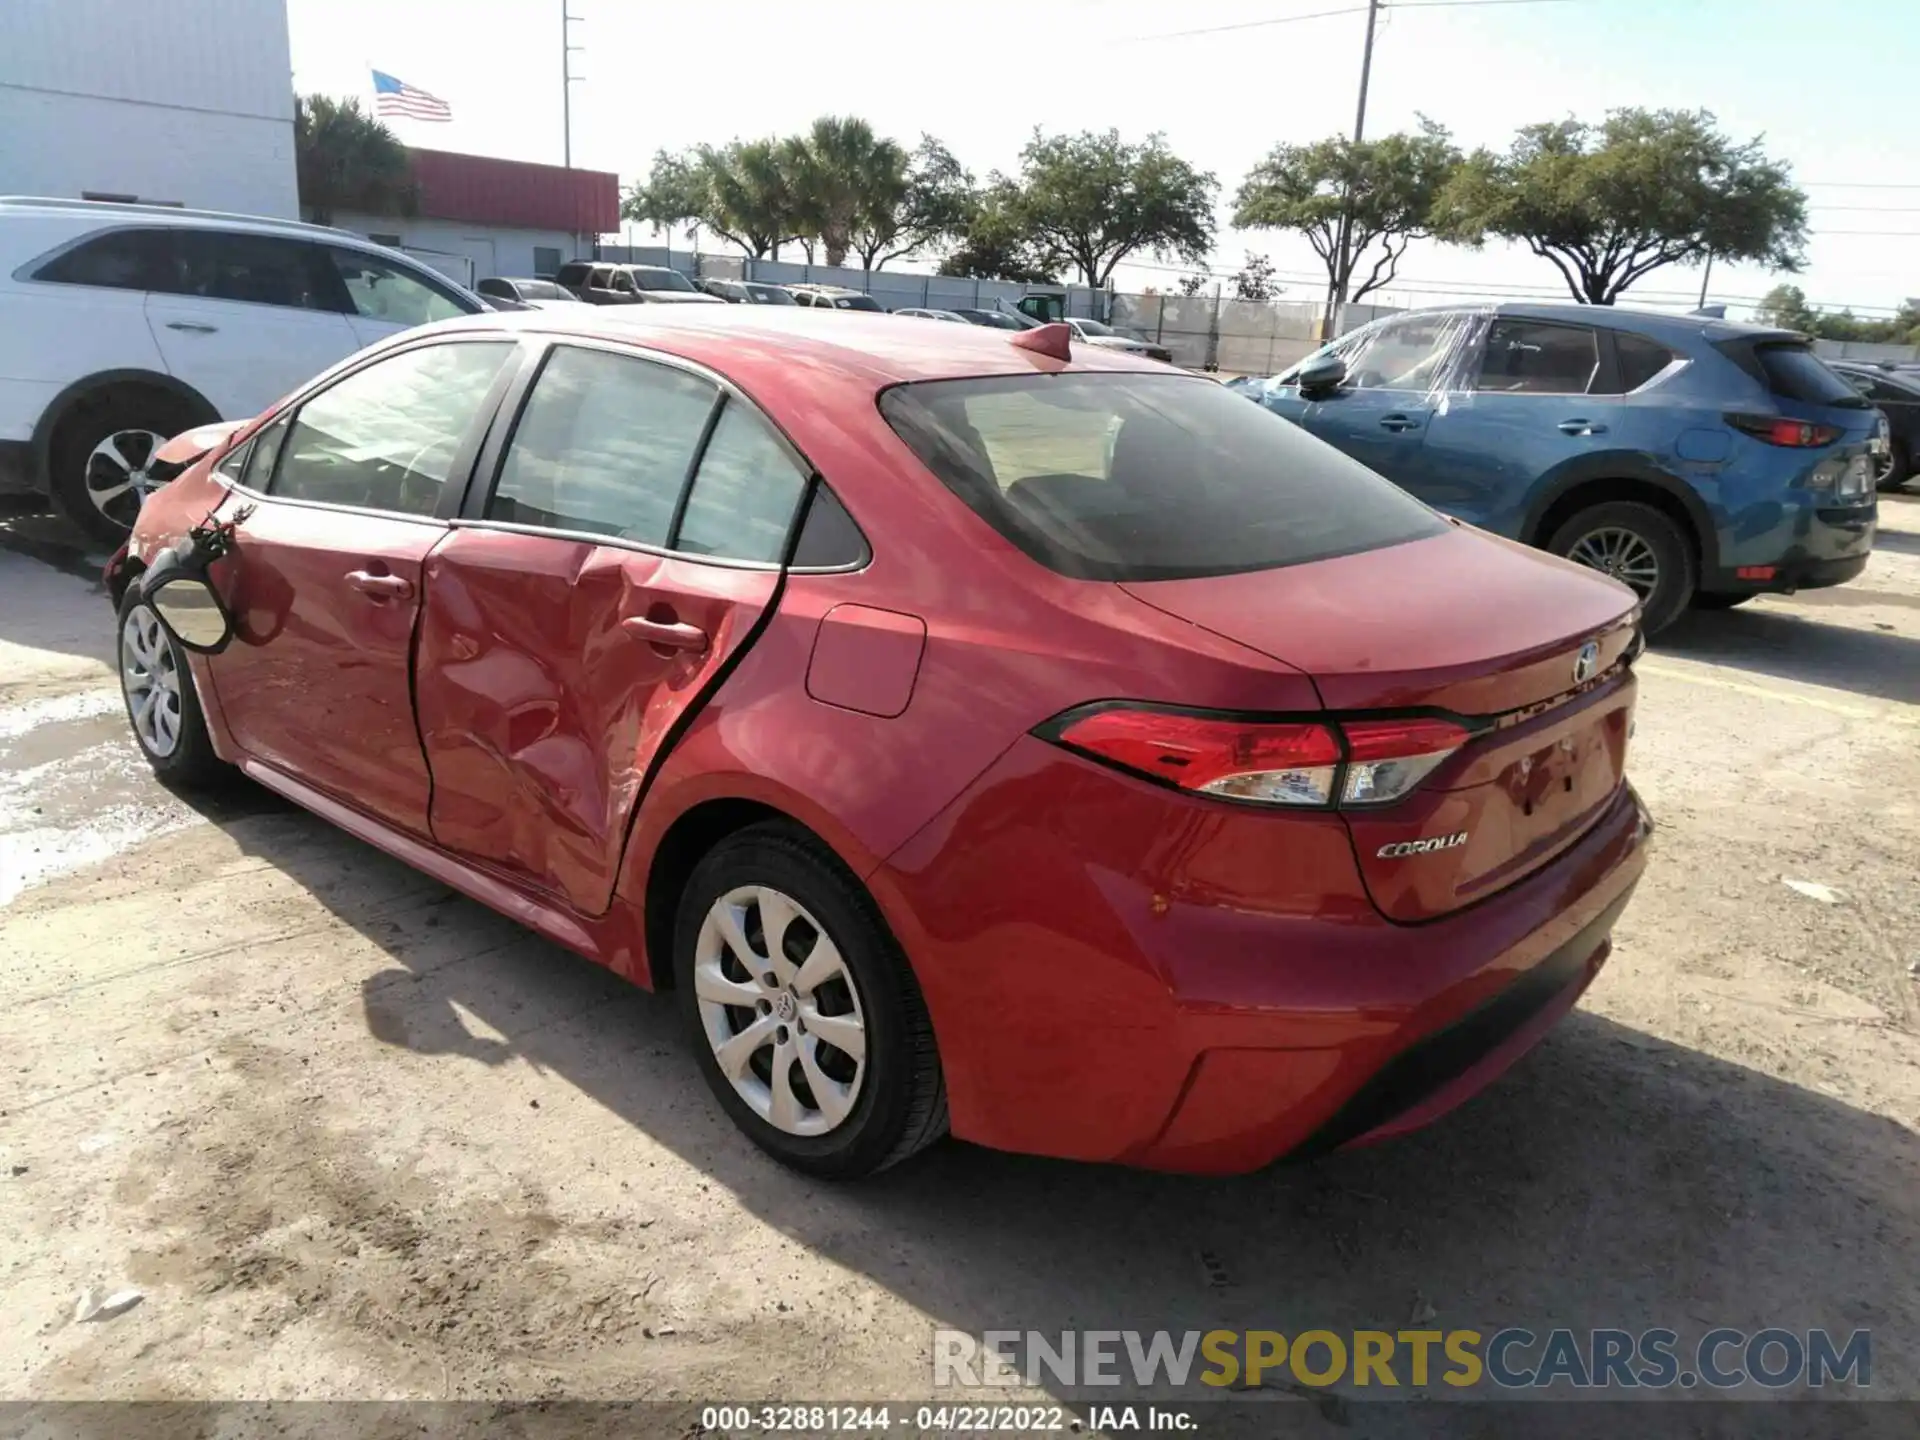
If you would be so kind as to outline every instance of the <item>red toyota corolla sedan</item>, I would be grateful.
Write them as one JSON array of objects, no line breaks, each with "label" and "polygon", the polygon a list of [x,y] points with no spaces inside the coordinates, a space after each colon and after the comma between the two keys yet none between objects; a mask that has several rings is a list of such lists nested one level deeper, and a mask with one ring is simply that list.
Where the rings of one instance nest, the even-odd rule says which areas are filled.
[{"label": "red toyota corolla sedan", "polygon": [[185,472],[151,499],[109,576],[134,736],[161,777],[186,784],[234,768],[391,854],[649,989],[675,988],[707,1082],[745,1134],[783,1162],[827,1176],[861,1175],[906,1157],[948,1131],[986,1146],[1179,1170],[1233,1173],[1422,1125],[1491,1081],[1577,1001],[1643,868],[1650,821],[1624,777],[1639,642],[1632,593],[1605,577],[1445,519],[1350,459],[1210,381],[1042,330],[1016,332],[719,306],[485,316],[410,332],[339,365],[255,421],[179,436],[165,454]]}]

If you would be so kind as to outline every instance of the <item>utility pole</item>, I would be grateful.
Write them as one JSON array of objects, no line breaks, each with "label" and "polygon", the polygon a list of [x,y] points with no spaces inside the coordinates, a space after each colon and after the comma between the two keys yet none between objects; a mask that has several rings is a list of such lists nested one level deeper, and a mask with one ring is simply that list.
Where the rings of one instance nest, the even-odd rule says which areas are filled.
[{"label": "utility pole", "polygon": [[582,22],[582,17],[571,15],[569,8],[569,0],[561,0],[562,13],[563,65],[563,162],[566,168],[571,169],[571,85],[581,78],[573,75],[571,68],[571,54],[585,49],[571,43],[571,24]]},{"label": "utility pole", "polygon": [[[1348,254],[1351,238],[1351,213],[1349,205],[1343,207],[1339,230],[1335,278],[1330,290],[1327,322],[1328,340],[1338,322],[1339,310],[1346,302],[1352,262]],[[1372,57],[1374,49],[1378,14],[1383,7],[1383,0],[1369,0],[1353,141],[1356,147],[1363,141]]]}]

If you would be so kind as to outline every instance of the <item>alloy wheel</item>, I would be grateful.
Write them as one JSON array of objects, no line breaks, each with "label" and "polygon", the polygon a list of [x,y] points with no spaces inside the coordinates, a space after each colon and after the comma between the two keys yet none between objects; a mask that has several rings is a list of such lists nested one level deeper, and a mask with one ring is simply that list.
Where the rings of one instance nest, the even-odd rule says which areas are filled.
[{"label": "alloy wheel", "polygon": [[145,499],[160,484],[151,475],[151,464],[166,438],[150,430],[137,428],[112,431],[93,448],[85,462],[86,494],[100,513],[122,529],[131,528]]},{"label": "alloy wheel", "polygon": [[1624,582],[1643,600],[1651,596],[1660,582],[1660,564],[1656,552],[1646,539],[1633,530],[1616,526],[1597,528],[1580,537],[1566,552],[1567,558]]},{"label": "alloy wheel", "polygon": [[182,722],[180,678],[171,644],[156,614],[142,603],[129,610],[121,632],[121,673],[129,714],[139,740],[152,756],[163,759],[173,754],[180,741]]},{"label": "alloy wheel", "polygon": [[694,947],[693,987],[703,1028],[721,1072],[755,1114],[785,1134],[806,1137],[828,1134],[849,1117],[859,1097],[867,1066],[865,1014],[853,973],[824,927],[791,896],[765,885],[733,888],[713,901]]}]

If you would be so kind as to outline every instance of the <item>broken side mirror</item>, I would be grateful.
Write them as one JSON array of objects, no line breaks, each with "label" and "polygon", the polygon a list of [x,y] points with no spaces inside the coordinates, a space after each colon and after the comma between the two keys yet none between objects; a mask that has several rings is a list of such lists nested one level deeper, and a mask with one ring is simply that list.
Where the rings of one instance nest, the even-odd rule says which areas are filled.
[{"label": "broken side mirror", "polygon": [[234,549],[236,525],[252,514],[252,506],[245,506],[227,521],[208,519],[160,555],[140,578],[141,597],[150,605],[171,636],[185,649],[202,654],[218,654],[231,641],[234,629],[229,612],[208,578],[208,566]]}]

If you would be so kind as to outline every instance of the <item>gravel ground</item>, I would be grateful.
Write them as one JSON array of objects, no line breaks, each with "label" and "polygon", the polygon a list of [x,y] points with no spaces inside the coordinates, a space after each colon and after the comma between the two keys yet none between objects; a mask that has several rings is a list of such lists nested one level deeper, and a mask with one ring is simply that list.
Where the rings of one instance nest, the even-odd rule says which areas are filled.
[{"label": "gravel ground", "polygon": [[[1614,958],[1578,1012],[1490,1092],[1417,1138],[1233,1181],[1200,1181],[998,1155],[952,1142],[870,1185],[830,1188],[782,1172],[739,1138],[708,1099],[667,1004],[644,995],[268,795],[247,789],[197,809],[154,785],[131,746],[106,664],[112,629],[104,600],[31,519],[0,523],[0,874],[0,1398],[906,1398],[929,1393],[931,1329],[1307,1327],[1532,1326],[1872,1328],[1875,1392],[1920,1399],[1920,615],[1920,498],[1885,502],[1881,548],[1854,586],[1687,618],[1647,656],[1631,772],[1662,826],[1649,875],[1619,928]],[[107,1322],[75,1323],[76,1294],[138,1288],[142,1303]],[[1830,887],[1830,904],[1784,882]]]}]

